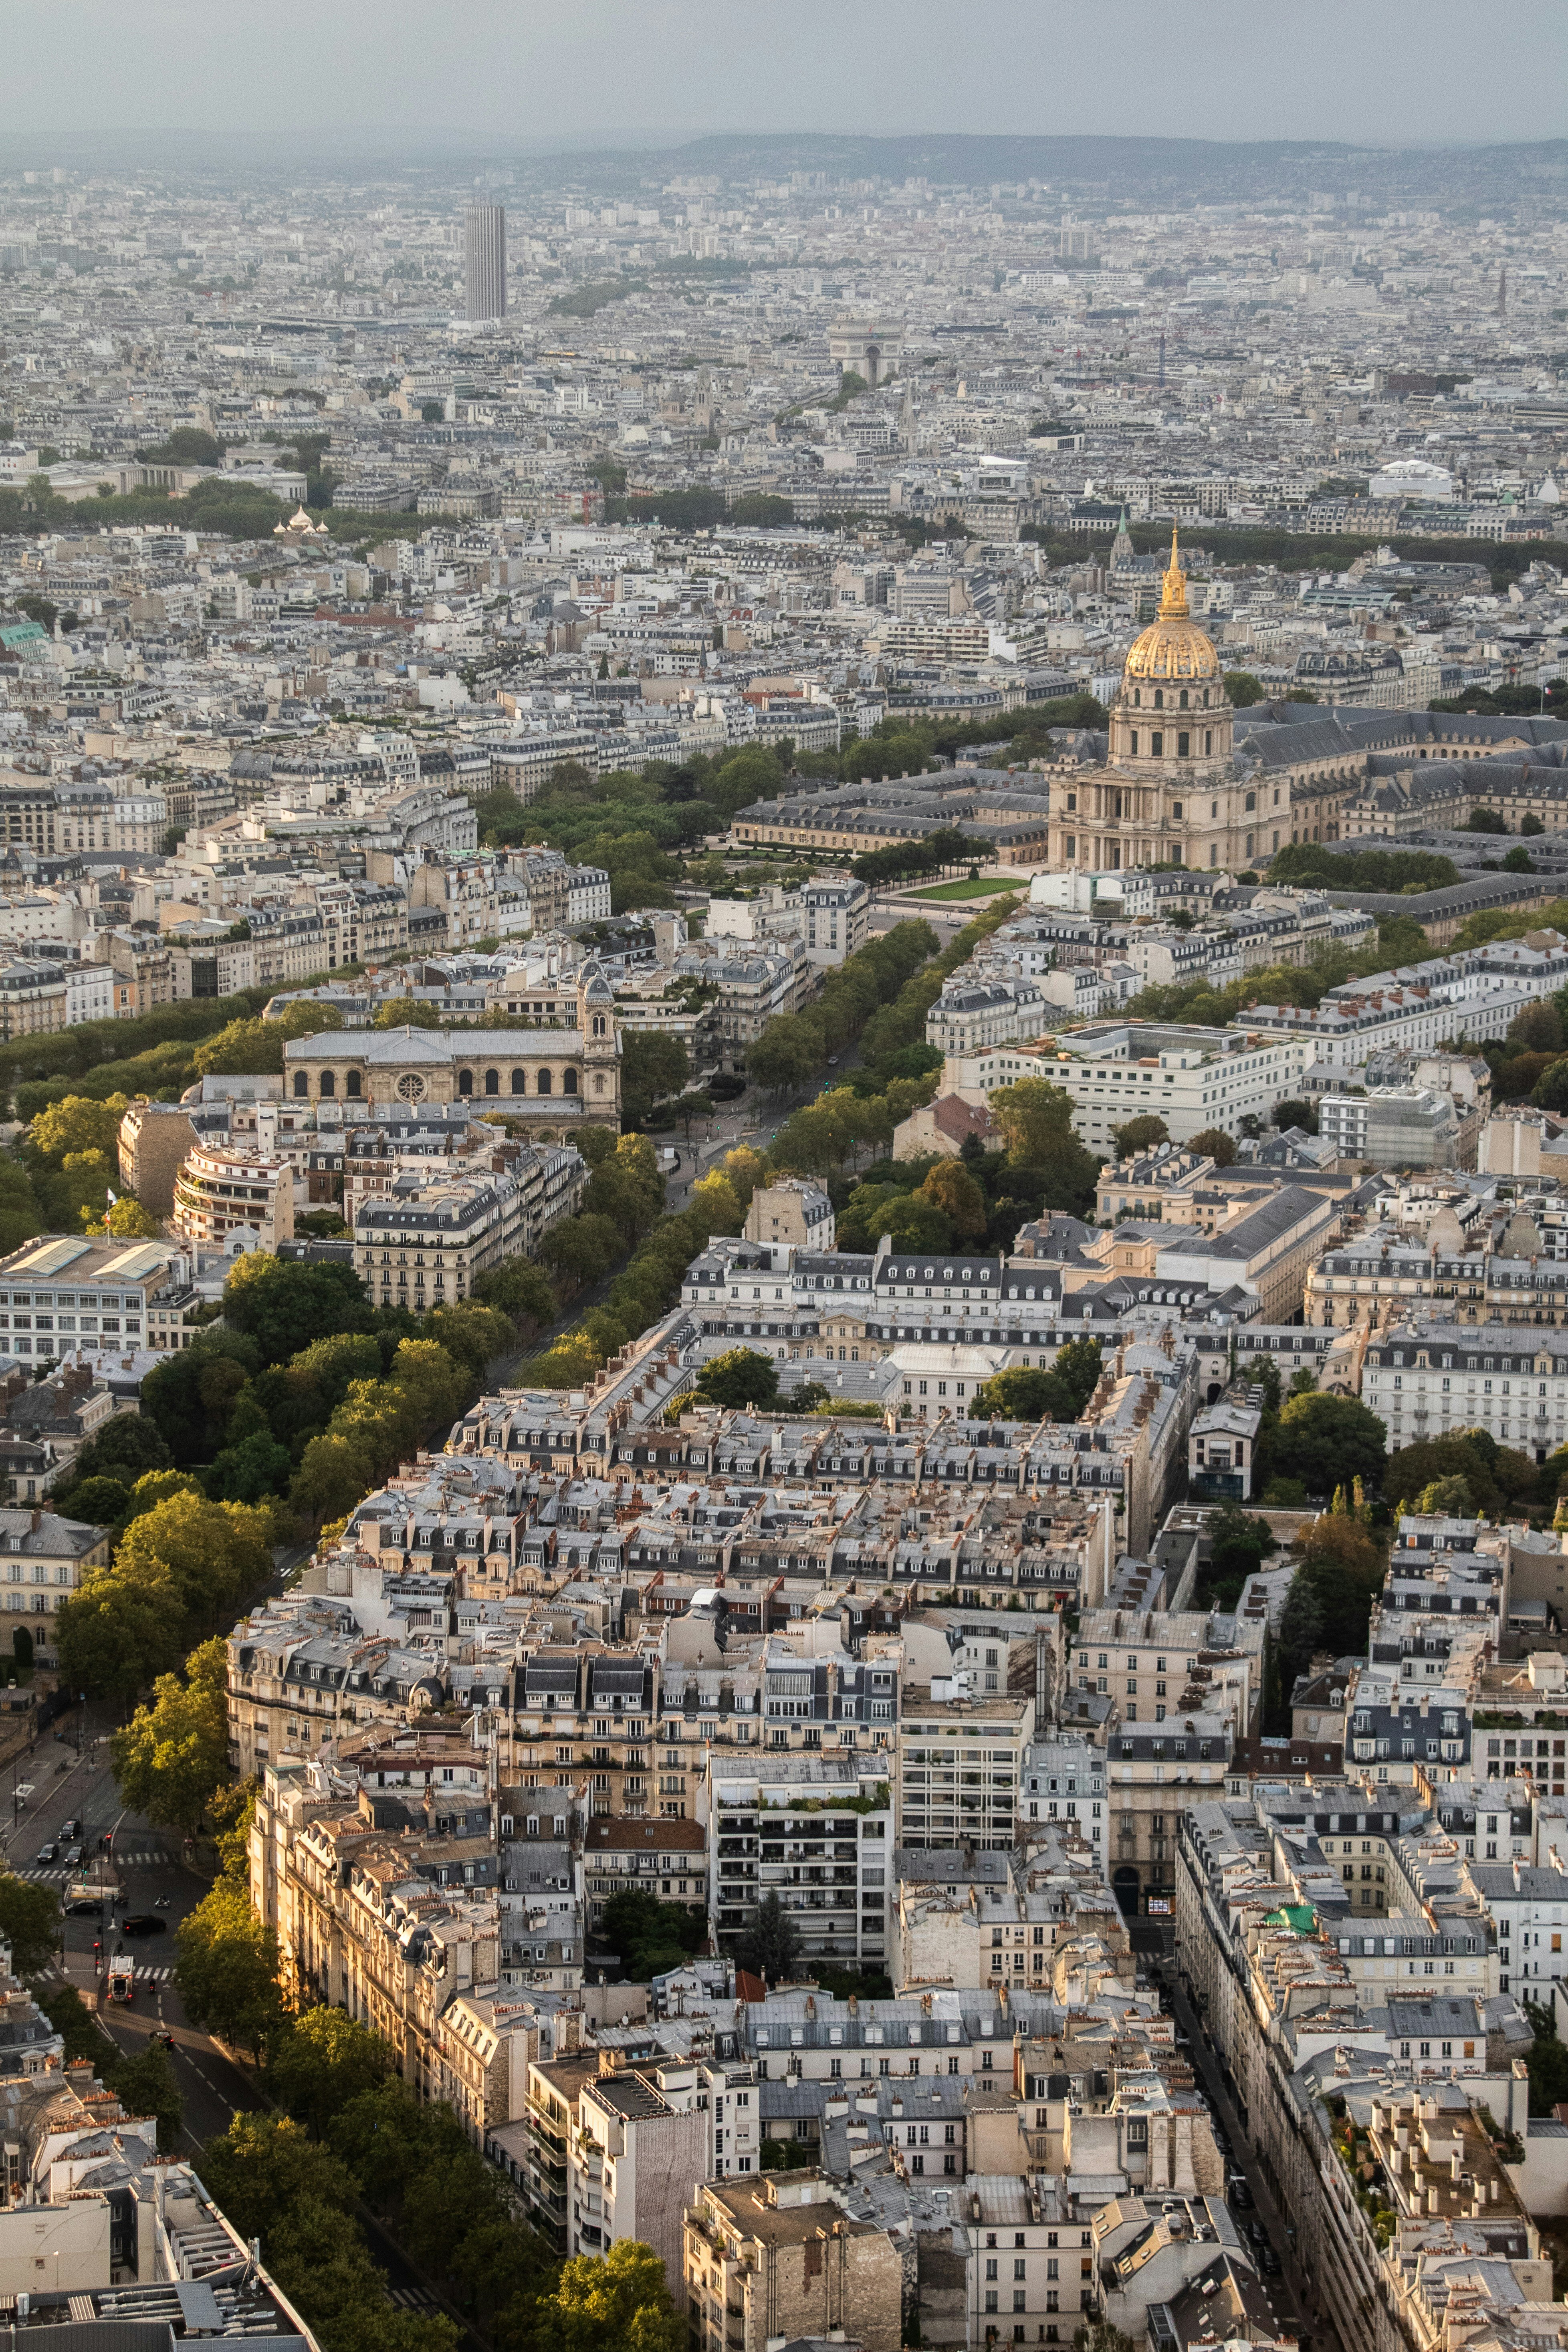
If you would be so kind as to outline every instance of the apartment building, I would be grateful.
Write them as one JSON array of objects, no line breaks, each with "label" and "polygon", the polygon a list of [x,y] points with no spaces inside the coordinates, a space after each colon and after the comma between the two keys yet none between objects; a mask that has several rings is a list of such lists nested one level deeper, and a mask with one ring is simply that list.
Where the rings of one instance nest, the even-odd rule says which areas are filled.
[{"label": "apartment building", "polygon": [[1352,1094],[1328,1093],[1319,1098],[1320,1134],[1342,1160],[1392,1169],[1453,1167],[1458,1162],[1460,1116],[1451,1095],[1426,1087],[1370,1087]]},{"label": "apartment building", "polygon": [[[693,2096],[676,2105],[664,2092],[657,2072],[614,2066],[583,2083],[568,2153],[569,2236],[571,2253],[591,2254],[627,2239],[651,2246],[672,2283],[681,2274],[684,2211],[696,2185],[710,2170],[710,2123]],[[750,2124],[751,2162],[761,2163],[750,2089],[732,2094],[738,2112],[730,2135],[738,2134],[742,2114]]]},{"label": "apartment building", "polygon": [[441,1178],[431,1182],[424,1171],[410,1170],[393,1179],[388,1193],[362,1201],[353,1228],[353,1265],[369,1296],[384,1306],[407,1306],[416,1313],[468,1297],[478,1275],[523,1247],[523,1191],[510,1168],[485,1174]]},{"label": "apartment building", "polygon": [[273,1253],[294,1235],[294,1171],[289,1161],[276,1153],[236,1148],[223,1142],[197,1143],[188,1151],[174,1181],[171,1220],[176,1234],[197,1255],[233,1256],[259,1250]]},{"label": "apartment building", "polygon": [[1040,982],[992,971],[983,967],[966,968],[947,980],[926,1014],[925,1041],[949,1057],[972,1056],[1002,1045],[1032,1041],[1055,1024],[1058,1010],[1047,998]]},{"label": "apartment building", "polygon": [[9,1621],[11,1655],[18,1665],[55,1665],[57,1612],[62,1597],[79,1588],[89,1568],[108,1563],[111,1531],[65,1518],[38,1507],[24,1509],[0,1509],[0,1585],[4,1591],[5,1619]]},{"label": "apartment building", "polygon": [[904,1721],[899,1753],[898,1832],[900,1848],[948,1848],[969,1842],[983,1851],[1010,1846],[1016,1830],[1026,1749],[1035,1736],[1036,1706],[1032,1696],[1002,1694],[972,1698],[960,1677],[935,1675],[927,1686],[906,1682],[903,1692]]},{"label": "apartment building", "polygon": [[152,1301],[181,1282],[184,1261],[170,1244],[151,1242],[94,1241],[59,1235],[29,1241],[0,1261],[0,1352],[27,1360],[56,1360],[75,1350],[142,1346],[149,1328]]},{"label": "apartment building", "polygon": [[1152,1268],[1159,1277],[1203,1285],[1219,1296],[1237,1284],[1256,1294],[1260,1302],[1260,1320],[1276,1326],[1289,1321],[1300,1309],[1310,1273],[1341,1224],[1342,1203],[1332,1196],[1289,1184],[1256,1205],[1243,1205],[1206,1234],[1178,1228],[1168,1235],[1155,1229],[1160,1246]]},{"label": "apartment building", "polygon": [[837,967],[866,943],[871,894],[868,887],[845,875],[819,874],[802,886],[800,893],[805,950],[810,962],[820,969]]},{"label": "apartment building", "polygon": [[1390,1447],[1468,1427],[1486,1427],[1500,1444],[1525,1451],[1539,1462],[1568,1441],[1568,1331],[1533,1330],[1491,1323],[1470,1326],[1399,1322],[1373,1338],[1366,1350],[1363,1378],[1363,1400],[1387,1425]]},{"label": "apartment building", "polygon": [[709,1913],[717,1937],[731,1937],[750,1926],[760,1900],[773,1892],[795,1919],[803,1955],[882,1968],[889,1951],[889,1907],[892,1898],[893,1808],[885,1759],[793,1753],[759,1757],[753,1766],[710,1749],[708,1760]]},{"label": "apartment building", "polygon": [[0,1037],[6,1039],[59,1032],[69,1025],[67,967],[32,956],[0,965]]},{"label": "apartment building", "polygon": [[1568,1325],[1568,1265],[1541,1247],[1542,1237],[1532,1221],[1515,1217],[1493,1247],[1464,1247],[1464,1237],[1450,1227],[1420,1239],[1392,1224],[1371,1225],[1362,1234],[1331,1249],[1309,1274],[1304,1308],[1310,1323],[1342,1327],[1402,1321],[1424,1312],[1454,1326],[1529,1326],[1534,1330]]},{"label": "apartment building", "polygon": [[584,1868],[589,1927],[598,1927],[606,1902],[623,1892],[644,1892],[661,1901],[692,1910],[708,1907],[709,1878],[706,1828],[694,1819],[663,1817],[656,1822],[637,1815],[601,1816],[589,1820],[584,1834]]},{"label": "apartment building", "polygon": [[889,2231],[846,2213],[821,2175],[814,2171],[771,2173],[756,2183],[708,2181],[684,2211],[682,2274],[696,2352],[763,2352],[771,2341],[835,2336],[867,2352],[898,2352],[902,2335],[903,2258]]},{"label": "apartment building", "polygon": [[694,979],[717,992],[709,1026],[709,1040],[720,1071],[743,1075],[746,1051],[773,1017],[800,1011],[811,997],[816,970],[800,938],[792,938],[742,949],[719,940],[696,941],[678,951],[674,970],[678,976]]},{"label": "apartment building", "polygon": [[511,1704],[500,1719],[497,1766],[514,1813],[543,1810],[537,1796],[563,1776],[584,1788],[589,1817],[647,1815],[651,1805],[658,1688],[655,1665],[638,1651],[586,1643],[574,1647],[545,1644],[531,1650],[515,1671]]}]

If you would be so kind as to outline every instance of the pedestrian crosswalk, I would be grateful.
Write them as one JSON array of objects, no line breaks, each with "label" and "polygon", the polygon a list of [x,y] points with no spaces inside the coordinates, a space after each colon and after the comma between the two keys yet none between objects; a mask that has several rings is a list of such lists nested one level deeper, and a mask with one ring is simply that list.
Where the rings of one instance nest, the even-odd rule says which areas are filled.
[{"label": "pedestrian crosswalk", "polygon": [[[79,1869],[63,1865],[16,1865],[15,1874],[25,1879],[60,1883],[79,1878],[83,1874]],[[166,1866],[169,1857],[162,1849],[143,1852],[117,1853],[113,1858],[113,1867],[117,1874],[127,1869]]]},{"label": "pedestrian crosswalk", "polygon": [[[162,1965],[143,1964],[136,1966],[133,1976],[137,1983],[151,1985],[166,1983],[172,1979],[174,1973],[174,1963]],[[46,1982],[73,1982],[69,1970],[51,1961],[37,1972],[37,1979]]]},{"label": "pedestrian crosswalk", "polygon": [[417,2287],[392,2287],[387,2290],[389,2301],[397,2308],[419,2311],[433,2311],[438,2308],[437,2299],[429,2290]]}]

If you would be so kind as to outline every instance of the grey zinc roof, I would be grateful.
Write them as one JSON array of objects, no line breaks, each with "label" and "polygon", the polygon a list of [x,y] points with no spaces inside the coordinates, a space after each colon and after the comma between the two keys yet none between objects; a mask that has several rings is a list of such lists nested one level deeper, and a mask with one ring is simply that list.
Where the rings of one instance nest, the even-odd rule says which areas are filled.
[{"label": "grey zinc roof", "polygon": [[583,1033],[576,1029],[546,1027],[528,1030],[437,1032],[409,1026],[384,1032],[324,1032],[311,1037],[286,1040],[285,1057],[289,1063],[334,1062],[350,1059],[377,1066],[400,1066],[419,1058],[442,1066],[464,1064],[492,1056],[498,1059],[552,1058],[582,1052]]}]

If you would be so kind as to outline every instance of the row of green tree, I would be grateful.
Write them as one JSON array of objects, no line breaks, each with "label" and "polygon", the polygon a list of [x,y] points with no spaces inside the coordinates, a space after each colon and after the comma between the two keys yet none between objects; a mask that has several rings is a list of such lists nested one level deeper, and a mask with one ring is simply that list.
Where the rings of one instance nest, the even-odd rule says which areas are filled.
[{"label": "row of green tree", "polygon": [[[1287,572],[1316,572],[1325,566],[1341,571],[1365,560],[1373,543],[1372,538],[1342,534],[1321,535],[1274,529],[1255,530],[1205,521],[1201,530],[1204,557],[1216,565],[1273,566]],[[1467,570],[1483,566],[1490,572],[1494,593],[1505,594],[1510,582],[1520,578],[1536,560],[1538,550],[1526,542],[1478,544],[1474,540],[1402,536],[1375,543],[1389,545],[1398,562],[1454,564]],[[1139,551],[1163,553],[1171,544],[1168,526],[1131,522],[1129,531]],[[1090,547],[1100,544],[1100,561],[1109,550],[1110,537],[1101,544],[1085,540],[1060,542],[1065,551],[1058,560],[1089,562]],[[1025,525],[1020,536],[1049,540],[1049,525]]]},{"label": "row of green tree", "polygon": [[[258,987],[225,999],[184,999],[129,1019],[85,1022],[68,1030],[24,1036],[0,1043],[0,1081],[19,1119],[30,1121],[37,1112],[74,1094],[103,1100],[114,1094],[145,1094],[170,1100],[206,1070],[281,1069],[281,1044],[289,1036],[336,1025],[338,1015],[321,1007],[292,1008],[279,1024],[262,1023],[258,1015],[276,991]],[[197,1052],[226,1031],[234,1033],[216,1058]],[[266,1057],[258,1061],[237,1058],[244,1046]]]},{"label": "row of green tree", "polygon": [[87,1570],[78,1589],[61,1601],[58,1617],[62,1671],[69,1686],[130,1698],[231,1617],[236,1604],[271,1575],[271,1546],[346,1514],[423,1444],[444,1433],[480,1391],[490,1361],[516,1348],[520,1331],[554,1319],[556,1293],[539,1267],[520,1257],[493,1270],[493,1304],[477,1297],[416,1315],[403,1307],[374,1307],[351,1267],[282,1260],[258,1252],[237,1260],[224,1292],[224,1319],[148,1373],[140,1416],[115,1416],[86,1443],[55,1499],[61,1513],[109,1529],[111,1558]]},{"label": "row of green tree", "polygon": [[1269,882],[1319,888],[1384,893],[1413,893],[1456,885],[1460,877],[1453,860],[1434,851],[1367,849],[1341,854],[1318,845],[1299,842],[1282,846],[1268,862]]},{"label": "row of green tree", "polygon": [[[294,507],[238,473],[208,477],[180,496],[152,488],[119,494],[106,479],[90,501],[70,501],[57,494],[45,474],[29,477],[23,488],[0,489],[0,533],[7,536],[135,525],[153,526],[272,544],[277,524],[289,521]],[[325,522],[335,540],[354,541],[384,540],[392,527],[386,515],[325,504],[315,510],[315,520]],[[458,515],[421,514],[418,530],[461,522]],[[331,488],[325,477],[316,476],[317,494]]]},{"label": "row of green tree", "polygon": [[944,959],[931,962],[938,940],[929,923],[920,919],[901,922],[886,933],[873,935],[837,967],[826,971],[819,995],[804,1012],[773,1016],[746,1051],[750,1077],[770,1093],[784,1093],[807,1083],[869,1024],[879,1010],[894,1004],[917,973],[936,969]]},{"label": "row of green tree", "polygon": [[297,2012],[282,1984],[278,1939],[251,1907],[245,1860],[253,1790],[224,1792],[223,1869],[213,1889],[178,1929],[177,1982],[190,2020],[252,2054],[270,2112],[237,2114],[227,2132],[205,2146],[199,2161],[201,2179],[242,2236],[260,2238],[264,2263],[329,2352],[451,2352],[459,2333],[448,2317],[394,2313],[363,2231],[366,2221],[405,2254],[496,2352],[538,2352],[563,2343],[581,2352],[613,2352],[627,2342],[676,2352],[685,2335],[675,2321],[660,2263],[634,2242],[563,2266],[548,2243],[517,2220],[500,2174],[483,2158],[451,2106],[420,2099],[403,2080],[390,2045],[337,2009],[306,2005]]},{"label": "row of green tree", "polygon": [[727,1153],[723,1164],[693,1184],[687,1207],[675,1214],[662,1213],[663,1184],[653,1169],[651,1146],[641,1137],[622,1137],[615,1149],[617,1161],[624,1158],[636,1169],[637,1205],[618,1220],[590,1210],[553,1229],[541,1246],[549,1262],[587,1282],[603,1276],[624,1254],[628,1235],[639,1235],[637,1247],[600,1303],[525,1366],[529,1384],[560,1389],[583,1385],[613,1355],[654,1325],[679,1300],[685,1272],[715,1234],[739,1235],[753,1190],[765,1177],[765,1162],[744,1146]]}]

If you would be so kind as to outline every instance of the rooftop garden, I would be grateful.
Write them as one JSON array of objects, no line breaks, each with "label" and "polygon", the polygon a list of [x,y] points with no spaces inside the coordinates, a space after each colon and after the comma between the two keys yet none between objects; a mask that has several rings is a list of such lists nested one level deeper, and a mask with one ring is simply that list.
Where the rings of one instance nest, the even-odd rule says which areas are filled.
[{"label": "rooftop garden", "polygon": [[1356,2122],[1342,2097],[1335,2096],[1327,2102],[1332,2144],[1349,2179],[1357,2202],[1367,2219],[1381,2251],[1392,2241],[1397,2216],[1383,2193],[1386,2186],[1382,2166],[1376,2158],[1369,2129]]}]

